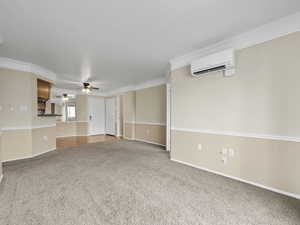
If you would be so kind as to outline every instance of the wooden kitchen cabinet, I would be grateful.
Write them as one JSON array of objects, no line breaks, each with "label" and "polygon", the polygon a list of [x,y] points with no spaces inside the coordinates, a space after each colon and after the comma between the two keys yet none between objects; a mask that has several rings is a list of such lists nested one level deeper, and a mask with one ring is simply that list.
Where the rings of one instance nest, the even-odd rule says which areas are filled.
[{"label": "wooden kitchen cabinet", "polygon": [[48,82],[43,80],[38,79],[37,82],[38,95],[38,99],[42,99],[46,100],[50,99],[51,83]]},{"label": "wooden kitchen cabinet", "polygon": [[37,104],[38,111],[38,115],[44,115],[46,110],[46,103],[50,98],[51,87],[51,83],[48,82],[43,80],[37,79],[37,100],[38,106]]}]

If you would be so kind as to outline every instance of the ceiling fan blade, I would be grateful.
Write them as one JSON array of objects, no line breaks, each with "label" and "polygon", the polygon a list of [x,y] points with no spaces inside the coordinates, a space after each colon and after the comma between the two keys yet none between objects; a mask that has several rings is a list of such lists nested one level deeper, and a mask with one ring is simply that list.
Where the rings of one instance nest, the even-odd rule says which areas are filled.
[{"label": "ceiling fan blade", "polygon": [[60,75],[61,80],[60,78],[59,80],[67,83],[69,83],[81,85],[83,81],[83,79],[81,77],[69,75],[68,74],[64,74]]},{"label": "ceiling fan blade", "polygon": [[72,84],[80,86],[79,85],[81,86],[83,84],[81,82],[69,80],[65,80],[59,79],[58,81],[59,83]]},{"label": "ceiling fan blade", "polygon": [[103,86],[108,82],[103,81],[100,81],[97,77],[93,76],[95,77],[91,77],[89,78],[84,82],[89,83],[90,83],[92,87],[94,85],[97,86]]},{"label": "ceiling fan blade", "polygon": [[99,88],[95,87],[91,87],[91,89],[95,90],[99,90]]},{"label": "ceiling fan blade", "polygon": [[85,82],[90,83],[97,82],[99,79],[95,76],[89,76],[86,80]]}]

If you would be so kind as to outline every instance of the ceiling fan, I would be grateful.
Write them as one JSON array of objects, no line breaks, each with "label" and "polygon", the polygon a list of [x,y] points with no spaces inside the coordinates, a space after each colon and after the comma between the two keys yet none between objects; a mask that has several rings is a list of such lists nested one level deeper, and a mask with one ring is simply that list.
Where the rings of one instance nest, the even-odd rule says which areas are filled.
[{"label": "ceiling fan", "polygon": [[68,101],[70,96],[66,93],[61,94],[63,95],[54,96],[57,98],[60,98],[64,101]]},{"label": "ceiling fan", "polygon": [[[74,80],[74,78],[69,77],[65,75],[66,76],[62,76],[57,82],[62,88],[70,89],[81,90],[85,93],[89,93],[93,90],[99,90],[99,88],[97,86],[103,87],[103,86],[105,82],[99,81],[94,77],[89,77],[88,79]],[[94,86],[95,84],[96,86]]]},{"label": "ceiling fan", "polygon": [[84,82],[83,85],[82,91],[86,93],[88,93],[92,91],[93,90],[99,90],[99,88],[93,86],[89,83],[88,82]]}]

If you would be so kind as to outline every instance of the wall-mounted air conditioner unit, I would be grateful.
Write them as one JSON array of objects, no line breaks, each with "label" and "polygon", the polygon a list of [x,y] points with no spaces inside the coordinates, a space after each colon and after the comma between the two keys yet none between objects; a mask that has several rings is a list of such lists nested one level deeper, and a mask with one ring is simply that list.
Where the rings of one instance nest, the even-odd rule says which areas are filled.
[{"label": "wall-mounted air conditioner unit", "polygon": [[192,76],[199,77],[206,75],[211,72],[219,71],[223,71],[225,77],[226,76],[232,76],[235,72],[235,61],[234,50],[230,49],[232,50],[226,50],[221,52],[206,56],[194,61],[192,61],[191,66],[191,72]]}]

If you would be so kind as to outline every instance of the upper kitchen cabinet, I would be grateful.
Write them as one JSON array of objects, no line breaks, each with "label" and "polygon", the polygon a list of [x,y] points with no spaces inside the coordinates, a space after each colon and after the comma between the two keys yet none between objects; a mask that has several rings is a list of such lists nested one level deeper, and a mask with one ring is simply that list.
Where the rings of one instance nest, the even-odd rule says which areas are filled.
[{"label": "upper kitchen cabinet", "polygon": [[38,97],[39,100],[43,100],[46,101],[50,99],[51,85],[52,84],[48,82],[43,80],[38,79],[37,81]]}]

